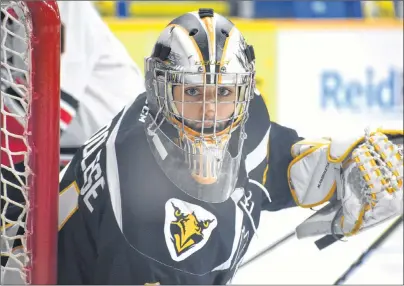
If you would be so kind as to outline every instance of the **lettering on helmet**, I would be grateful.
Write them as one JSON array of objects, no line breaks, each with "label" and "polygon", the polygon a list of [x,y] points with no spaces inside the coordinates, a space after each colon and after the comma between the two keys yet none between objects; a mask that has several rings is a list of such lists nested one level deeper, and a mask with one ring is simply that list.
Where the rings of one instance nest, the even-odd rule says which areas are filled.
[{"label": "lettering on helmet", "polygon": [[199,66],[206,65],[228,65],[230,61],[230,60],[223,61],[209,60],[207,61],[195,61],[195,65],[201,65]]}]

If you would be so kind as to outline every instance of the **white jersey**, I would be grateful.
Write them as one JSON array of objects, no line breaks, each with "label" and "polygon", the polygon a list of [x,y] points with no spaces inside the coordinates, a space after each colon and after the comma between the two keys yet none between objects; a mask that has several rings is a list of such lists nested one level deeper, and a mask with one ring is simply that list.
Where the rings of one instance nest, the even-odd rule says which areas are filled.
[{"label": "white jersey", "polygon": [[61,19],[63,26],[63,50],[61,58],[61,88],[63,92],[68,94],[71,99],[64,101],[62,92],[61,110],[61,128],[64,132],[61,138],[61,147],[77,147],[82,145],[91,135],[108,122],[130,101],[145,90],[144,83],[144,78],[140,70],[130,57],[125,48],[113,34],[101,18],[93,5],[90,1],[79,2],[73,1],[58,1]]}]

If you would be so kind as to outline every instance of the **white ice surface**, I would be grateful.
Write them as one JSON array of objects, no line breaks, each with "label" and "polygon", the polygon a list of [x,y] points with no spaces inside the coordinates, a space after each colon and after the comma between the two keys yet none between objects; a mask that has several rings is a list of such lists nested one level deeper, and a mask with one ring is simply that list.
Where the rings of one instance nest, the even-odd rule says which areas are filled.
[{"label": "white ice surface", "polygon": [[[318,250],[313,242],[320,237],[301,240],[293,238],[283,245],[239,270],[231,284],[333,284],[361,254],[364,250],[374,242],[379,236],[393,221],[391,220],[369,230],[354,237],[349,238],[347,242],[338,242],[321,251]],[[373,252],[355,272],[346,280],[346,284],[392,284],[403,285],[403,229],[402,224],[380,248]],[[289,232],[298,224],[313,213],[311,210],[295,208],[272,213],[264,211],[258,231],[258,238],[254,238],[245,260],[257,253],[273,242]]]}]

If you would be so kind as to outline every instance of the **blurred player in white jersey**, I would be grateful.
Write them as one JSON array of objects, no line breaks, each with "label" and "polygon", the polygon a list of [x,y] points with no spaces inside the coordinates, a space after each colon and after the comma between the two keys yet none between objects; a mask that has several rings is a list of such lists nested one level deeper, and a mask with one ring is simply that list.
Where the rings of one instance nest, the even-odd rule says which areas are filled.
[{"label": "blurred player in white jersey", "polygon": [[70,1],[58,1],[63,28],[62,32],[61,87],[62,92],[61,99],[61,129],[63,133],[61,139],[61,147],[79,147],[95,132],[111,120],[123,107],[137,95],[144,91],[144,79],[140,70],[130,57],[125,48],[113,34],[101,18],[91,2],[87,1],[82,2]]},{"label": "blurred player in white jersey", "polygon": [[[61,76],[61,118],[60,122],[62,154],[69,149],[73,151],[84,143],[91,135],[108,122],[122,109],[125,104],[144,91],[144,78],[141,72],[129,55],[125,48],[113,34],[101,18],[91,2],[58,1],[62,25]],[[23,29],[8,18],[7,30],[16,32],[17,34],[24,33]],[[17,90],[2,80],[1,86],[2,90],[14,94],[18,94]],[[12,50],[20,50],[22,42],[14,41],[8,36]],[[13,65],[25,65],[22,61],[15,57],[10,57],[8,61],[16,61]],[[16,135],[22,130],[21,124],[14,120]],[[8,102],[9,108],[18,109],[18,102]],[[24,82],[24,75],[13,75],[17,81]],[[14,16],[18,19],[18,11],[13,11]],[[14,159],[18,162],[22,158]]]}]

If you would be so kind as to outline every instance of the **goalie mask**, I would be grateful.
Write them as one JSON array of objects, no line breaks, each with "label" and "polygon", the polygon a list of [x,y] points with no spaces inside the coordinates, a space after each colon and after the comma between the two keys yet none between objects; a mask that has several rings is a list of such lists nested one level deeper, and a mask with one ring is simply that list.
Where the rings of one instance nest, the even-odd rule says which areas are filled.
[{"label": "goalie mask", "polygon": [[155,158],[165,174],[178,188],[195,198],[211,203],[222,202],[229,198],[235,187],[239,171],[243,142],[246,137],[244,126],[248,116],[248,105],[254,93],[254,77],[255,69],[253,47],[247,45],[242,35],[229,20],[215,13],[210,9],[200,9],[199,12],[188,13],[173,20],[160,35],[151,56],[145,59],[145,70],[148,105],[150,109],[145,126],[148,141]]}]

